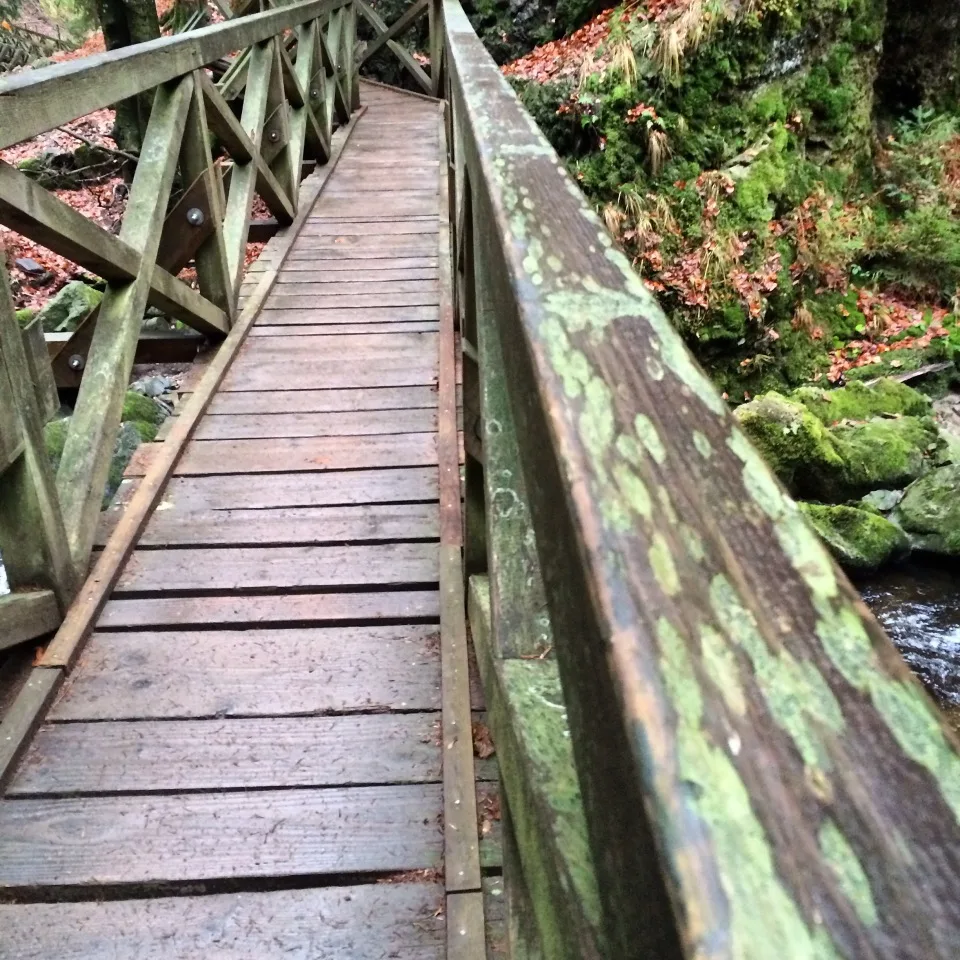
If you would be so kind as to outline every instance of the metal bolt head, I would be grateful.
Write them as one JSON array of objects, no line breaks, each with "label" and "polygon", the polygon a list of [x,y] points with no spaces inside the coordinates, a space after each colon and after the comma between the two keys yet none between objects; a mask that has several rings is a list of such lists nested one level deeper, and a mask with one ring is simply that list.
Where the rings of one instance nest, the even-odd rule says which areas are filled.
[{"label": "metal bolt head", "polygon": [[271,130],[268,135],[268,138],[271,143],[276,143],[279,139],[279,132],[275,130]]},{"label": "metal bolt head", "polygon": [[83,371],[85,364],[85,360],[83,356],[79,354],[76,354],[69,357],[68,362],[68,367],[75,372]]},{"label": "metal bolt head", "polygon": [[310,96],[313,100],[319,98],[319,90],[316,88],[312,88],[310,91]]},{"label": "metal bolt head", "polygon": [[205,220],[204,212],[199,208],[193,207],[186,212],[186,218],[189,224],[196,227],[202,225]]}]

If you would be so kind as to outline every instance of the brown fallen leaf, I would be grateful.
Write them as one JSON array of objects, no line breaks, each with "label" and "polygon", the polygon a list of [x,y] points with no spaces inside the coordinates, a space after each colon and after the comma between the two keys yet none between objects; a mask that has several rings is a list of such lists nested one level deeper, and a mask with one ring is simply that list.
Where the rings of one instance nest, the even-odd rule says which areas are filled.
[{"label": "brown fallen leaf", "polygon": [[476,721],[472,724],[474,753],[479,759],[486,759],[494,755],[495,749],[489,729],[482,721]]}]

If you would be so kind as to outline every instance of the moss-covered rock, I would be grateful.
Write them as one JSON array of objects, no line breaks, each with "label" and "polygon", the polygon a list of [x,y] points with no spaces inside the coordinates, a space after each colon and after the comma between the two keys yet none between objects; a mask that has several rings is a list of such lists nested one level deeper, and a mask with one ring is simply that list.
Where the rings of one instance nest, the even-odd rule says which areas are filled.
[{"label": "moss-covered rock", "polygon": [[110,504],[123,478],[123,473],[142,440],[141,434],[137,424],[133,422],[123,422],[120,426],[115,443],[114,452],[111,461],[102,503],[103,510]]},{"label": "moss-covered rock", "polygon": [[777,392],[770,392],[738,407],[734,414],[741,427],[783,483],[795,494],[820,497],[836,485],[842,478],[845,464],[828,429],[802,405],[791,401]]},{"label": "moss-covered rock", "polygon": [[892,559],[897,559],[910,551],[908,538],[900,528],[889,520],[870,510],[848,505],[827,505],[815,503],[799,503],[800,507],[836,559],[846,568],[856,570],[875,570]]},{"label": "moss-covered rock", "polygon": [[917,479],[930,468],[941,445],[937,428],[931,419],[924,417],[875,418],[828,427],[804,405],[775,392],[770,392],[738,407],[734,414],[743,429],[781,480],[794,495],[830,503],[840,503],[877,489],[898,489]]},{"label": "moss-covered rock", "polygon": [[165,418],[165,412],[156,402],[136,391],[130,390],[125,394],[121,417],[121,422],[139,422],[157,427]]},{"label": "moss-covered rock", "polygon": [[894,515],[897,521],[910,536],[916,546],[932,552],[956,556],[960,554],[960,465],[948,465],[937,469],[908,487]]},{"label": "moss-covered rock", "polygon": [[157,438],[158,428],[156,424],[141,420],[129,421],[136,429],[142,441],[147,443],[152,442]]},{"label": "moss-covered rock", "polygon": [[868,385],[861,382],[854,382],[845,387],[831,390],[814,387],[804,387],[792,392],[790,399],[803,405],[824,424],[829,425],[845,420],[862,421],[885,415],[930,416],[932,405],[927,397],[903,383],[888,378],[884,378]]},{"label": "moss-covered rock", "polygon": [[103,297],[101,292],[80,281],[72,281],[64,286],[43,308],[39,315],[44,332],[69,332],[75,330],[93,309],[99,305]]},{"label": "moss-covered rock", "polygon": [[25,329],[30,323],[37,313],[37,310],[33,308],[25,308],[16,310],[15,317],[20,328]]},{"label": "moss-covered rock", "polygon": [[923,475],[929,468],[940,446],[938,431],[932,420],[918,417],[903,417],[895,419],[875,418],[862,423],[832,427],[829,431],[836,451],[843,461],[842,482],[827,499],[835,501],[861,495],[875,489],[894,489],[905,486]]}]

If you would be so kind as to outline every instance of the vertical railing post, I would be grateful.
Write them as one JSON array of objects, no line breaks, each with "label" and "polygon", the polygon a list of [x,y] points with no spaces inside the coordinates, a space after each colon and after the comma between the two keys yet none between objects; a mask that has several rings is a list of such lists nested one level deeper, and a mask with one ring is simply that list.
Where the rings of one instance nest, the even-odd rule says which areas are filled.
[{"label": "vertical railing post", "polygon": [[443,31],[442,0],[430,0],[428,11],[429,27],[430,75],[432,95],[439,98],[442,88],[444,40],[443,39]]},{"label": "vertical railing post", "polygon": [[0,381],[0,400],[5,408],[0,417],[15,427],[22,447],[10,464],[0,463],[0,550],[10,586],[46,587],[53,590],[63,611],[76,589],[78,575],[70,556],[66,532],[44,441],[42,418],[15,314],[6,270],[0,267]]}]

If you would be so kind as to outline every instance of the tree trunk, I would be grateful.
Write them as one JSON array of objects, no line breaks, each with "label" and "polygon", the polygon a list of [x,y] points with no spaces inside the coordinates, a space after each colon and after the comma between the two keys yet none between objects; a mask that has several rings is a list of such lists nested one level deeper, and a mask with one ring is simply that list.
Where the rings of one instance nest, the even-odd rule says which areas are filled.
[{"label": "tree trunk", "polygon": [[908,3],[891,4],[888,12],[883,44],[883,52],[877,86],[878,98],[887,110],[896,113],[923,105],[934,105],[944,109],[955,110],[960,99],[960,6],[956,0],[914,0]]},{"label": "tree trunk", "polygon": [[[96,0],[97,12],[102,28],[106,49],[111,50],[155,39],[161,35],[154,0]],[[139,154],[152,105],[152,94],[143,94],[117,103],[113,136],[118,147],[126,152]]]}]

